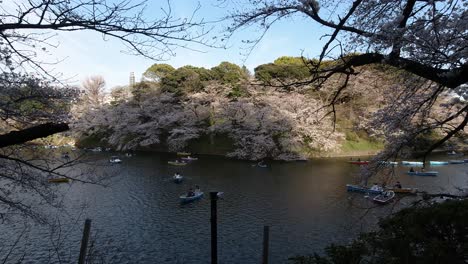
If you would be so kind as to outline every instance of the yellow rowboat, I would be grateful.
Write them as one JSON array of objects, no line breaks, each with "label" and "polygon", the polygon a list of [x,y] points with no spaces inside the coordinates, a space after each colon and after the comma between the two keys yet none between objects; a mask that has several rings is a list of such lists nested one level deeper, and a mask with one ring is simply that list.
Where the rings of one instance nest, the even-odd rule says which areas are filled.
[{"label": "yellow rowboat", "polygon": [[191,155],[191,153],[185,152],[177,152],[176,154],[179,156],[187,156]]},{"label": "yellow rowboat", "polygon": [[65,183],[69,182],[69,179],[67,178],[55,178],[51,179],[48,179],[48,182],[51,183]]},{"label": "yellow rowboat", "polygon": [[184,162],[182,162],[172,161],[168,161],[168,164],[171,165],[180,166],[184,166],[188,164]]}]

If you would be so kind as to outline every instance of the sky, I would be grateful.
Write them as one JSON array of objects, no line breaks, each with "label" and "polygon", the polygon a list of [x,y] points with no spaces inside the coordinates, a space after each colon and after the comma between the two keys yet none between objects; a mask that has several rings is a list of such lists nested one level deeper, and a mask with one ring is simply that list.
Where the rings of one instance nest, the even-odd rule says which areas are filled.
[{"label": "sky", "polygon": [[[241,40],[259,33],[258,29],[250,28],[230,38],[226,49],[203,47],[189,44],[189,47],[201,50],[197,51],[181,48],[177,49],[174,56],[165,61],[156,61],[126,53],[127,48],[118,40],[109,38],[105,39],[98,33],[87,31],[82,31],[59,33],[54,37],[53,41],[58,44],[56,48],[50,48],[44,58],[48,61],[54,61],[59,60],[60,62],[52,66],[48,66],[51,72],[61,73],[61,78],[72,85],[79,85],[85,78],[95,75],[101,75],[105,78],[108,90],[118,85],[128,85],[130,72],[134,72],[137,81],[141,79],[142,73],[154,63],[168,63],[176,68],[187,65],[209,68],[216,66],[224,60],[245,66],[252,71],[258,65],[271,62],[281,56],[299,56],[316,57],[320,52],[324,41],[319,38],[326,32],[310,19],[299,16],[279,22],[269,30],[262,40],[248,57],[244,56],[246,46]],[[215,6],[218,1],[214,0],[204,0],[200,2],[193,0],[173,0],[171,5],[173,16],[183,18],[191,15],[199,2],[201,7],[194,18],[208,20],[216,20],[227,14],[227,8]],[[167,7],[166,1],[149,1],[149,5],[145,10],[146,16],[161,14],[161,7]],[[220,36],[225,24],[217,23],[211,34]]]}]

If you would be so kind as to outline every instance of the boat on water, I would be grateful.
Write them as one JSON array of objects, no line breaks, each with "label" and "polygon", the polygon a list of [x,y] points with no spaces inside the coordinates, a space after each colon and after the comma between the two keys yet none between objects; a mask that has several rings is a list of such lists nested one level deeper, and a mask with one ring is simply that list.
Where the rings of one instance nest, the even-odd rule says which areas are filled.
[{"label": "boat on water", "polygon": [[357,192],[373,194],[381,194],[383,191],[384,190],[380,188],[378,189],[373,189],[366,187],[357,185],[347,184],[346,185],[347,191],[353,192]]},{"label": "boat on water", "polygon": [[438,174],[438,172],[436,171],[423,171],[425,172],[417,171],[412,171],[414,172],[408,171],[407,173],[408,175],[417,176],[437,176]]},{"label": "boat on water", "polygon": [[68,178],[52,178],[47,180],[49,181],[47,182],[52,183],[66,183],[70,181]]},{"label": "boat on water", "polygon": [[463,160],[449,160],[448,163],[451,164],[461,164],[466,162]]},{"label": "boat on water", "polygon": [[371,162],[369,161],[349,161],[350,164],[361,165],[367,165]]},{"label": "boat on water", "polygon": [[183,180],[183,176],[179,174],[177,174],[173,176],[173,181],[176,183],[181,183]]},{"label": "boat on water", "polygon": [[447,165],[450,163],[447,161],[430,161],[429,164],[432,165]]},{"label": "boat on water", "polygon": [[195,192],[193,196],[189,196],[186,194],[179,196],[180,200],[182,203],[186,203],[191,202],[196,200],[201,199],[204,193],[202,192]]},{"label": "boat on water", "polygon": [[121,159],[116,156],[111,156],[110,160],[108,161],[111,163],[121,163],[122,161]]},{"label": "boat on water", "polygon": [[386,188],[387,191],[393,191],[394,193],[409,194],[416,194],[418,190],[417,188]]},{"label": "boat on water", "polygon": [[401,164],[404,165],[419,166],[423,166],[424,164],[423,162],[415,161],[401,161]]},{"label": "boat on water", "polygon": [[398,162],[396,161],[380,161],[377,163],[390,166],[394,166],[398,165]]},{"label": "boat on water", "polygon": [[447,153],[447,155],[456,156],[462,156],[465,154],[453,151],[451,151]]},{"label": "boat on water", "polygon": [[186,161],[195,161],[199,159],[194,157],[188,156],[186,157],[182,157],[181,160]]},{"label": "boat on water", "polygon": [[386,191],[382,193],[373,198],[373,200],[375,203],[382,204],[386,204],[390,202],[395,196],[395,192],[393,191]]},{"label": "boat on water", "polygon": [[186,162],[174,161],[168,161],[169,166],[170,165],[179,166],[184,166],[188,164]]},{"label": "boat on water", "polygon": [[184,152],[177,152],[176,154],[179,156],[190,156],[191,154],[192,153]]}]

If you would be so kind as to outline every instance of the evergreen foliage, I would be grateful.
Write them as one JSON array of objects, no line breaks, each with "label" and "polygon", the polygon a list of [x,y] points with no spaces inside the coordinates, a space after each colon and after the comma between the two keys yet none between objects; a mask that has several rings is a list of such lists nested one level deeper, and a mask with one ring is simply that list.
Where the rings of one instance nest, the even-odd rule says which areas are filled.
[{"label": "evergreen foliage", "polygon": [[293,264],[356,264],[365,263],[374,264],[415,263],[440,263],[463,264],[468,261],[468,226],[466,222],[468,218],[468,199],[459,201],[450,201],[426,207],[413,207],[404,209],[392,216],[380,221],[378,231],[362,234],[350,244],[345,246],[332,244],[326,248],[324,257],[317,254],[310,256],[301,256],[290,258]]}]

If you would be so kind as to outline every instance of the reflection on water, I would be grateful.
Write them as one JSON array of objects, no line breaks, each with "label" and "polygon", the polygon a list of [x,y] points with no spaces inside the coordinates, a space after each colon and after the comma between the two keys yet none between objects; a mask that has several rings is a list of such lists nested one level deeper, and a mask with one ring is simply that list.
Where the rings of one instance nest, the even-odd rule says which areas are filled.
[{"label": "reflection on water", "polygon": [[[379,218],[410,203],[415,198],[407,197],[392,205],[375,207],[363,194],[345,192],[345,183],[352,183],[360,168],[347,163],[345,159],[327,160],[314,160],[309,162],[273,163],[267,168],[254,167],[248,162],[230,160],[216,157],[201,156],[200,160],[183,167],[167,165],[167,161],[174,157],[169,155],[140,153],[134,157],[123,157],[123,164],[97,168],[96,174],[105,173],[115,174],[109,187],[78,184],[64,184],[57,187],[65,194],[64,203],[71,215],[59,217],[61,226],[51,235],[50,228],[28,224],[27,231],[10,257],[12,264],[25,253],[23,263],[76,263],[84,218],[92,219],[93,250],[96,258],[102,258],[108,263],[208,263],[210,258],[209,191],[223,191],[225,196],[218,202],[218,246],[220,263],[259,263],[261,259],[262,233],[264,225],[270,225],[270,263],[285,263],[292,255],[319,252],[330,243],[345,243],[361,231],[372,229]],[[403,174],[409,167],[395,167],[395,174],[405,187],[414,187],[432,192],[453,191],[456,187],[467,185],[468,164],[442,166],[435,169],[440,172],[438,177],[416,177]],[[178,197],[197,183],[206,194],[203,199],[187,204],[180,204]],[[7,241],[16,239],[25,225],[19,222],[12,225],[4,225],[2,233]],[[182,184],[175,184],[170,177],[177,171],[186,177]],[[93,157],[107,160],[110,154],[98,153]],[[54,245],[58,241],[64,244]]]}]

